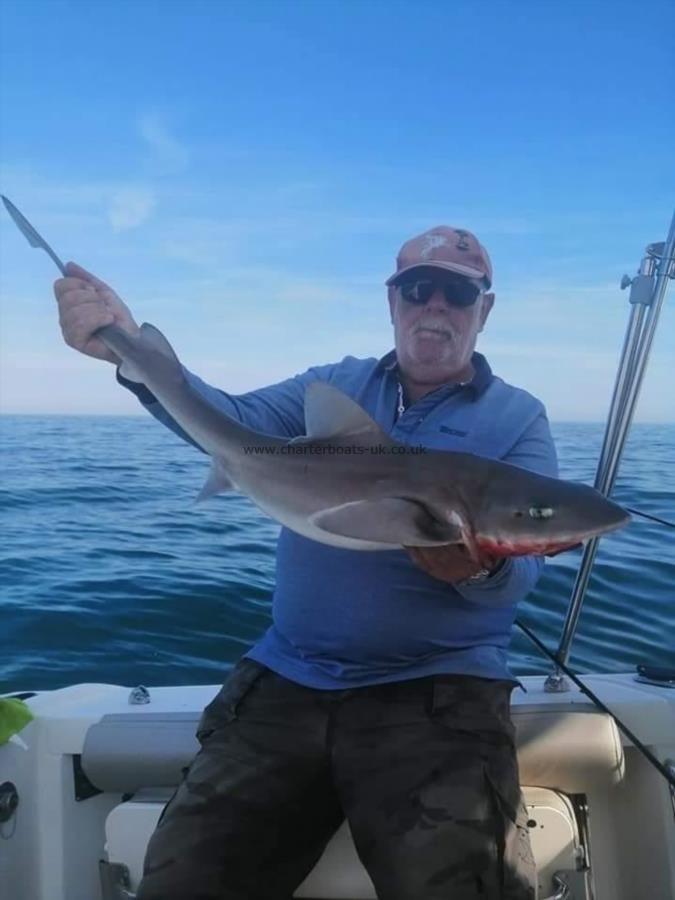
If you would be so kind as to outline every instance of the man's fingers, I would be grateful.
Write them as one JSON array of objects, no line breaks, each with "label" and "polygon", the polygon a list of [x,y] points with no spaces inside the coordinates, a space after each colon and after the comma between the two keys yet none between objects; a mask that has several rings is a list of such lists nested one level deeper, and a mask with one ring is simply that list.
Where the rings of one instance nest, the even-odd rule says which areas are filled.
[{"label": "man's fingers", "polygon": [[467,549],[463,544],[443,544],[445,545],[423,547],[417,546],[406,546],[405,548],[414,558],[428,562],[436,561],[440,558],[462,562],[470,562],[471,559]]},{"label": "man's fingers", "polygon": [[104,320],[107,322],[113,321],[114,315],[105,305],[99,301],[93,300],[81,300],[71,305],[61,304],[59,308],[59,319],[61,323],[71,326],[100,327],[98,323]]},{"label": "man's fingers", "polygon": [[55,280],[54,285],[54,293],[58,300],[64,294],[74,290],[83,289],[90,291],[94,291],[97,289],[91,283],[81,278],[73,277],[63,277]]},{"label": "man's fingers", "polygon": [[111,288],[104,282],[92,273],[75,263],[76,262],[69,261],[65,267],[67,276],[79,278],[94,285],[98,288],[102,289],[111,290]]},{"label": "man's fingers", "polygon": [[73,262],[67,262],[65,276],[54,282],[54,293],[57,301],[61,331],[67,345],[94,358],[119,364],[119,359],[96,334],[104,326],[115,324],[133,334],[139,330],[128,309],[112,288],[84,268]]},{"label": "man's fingers", "polygon": [[90,282],[74,276],[68,276],[54,281],[54,293],[60,306],[72,307],[80,303],[98,302],[103,304],[115,314],[119,322],[130,330],[136,330],[137,326],[128,308],[114,290],[97,279]]},{"label": "man's fingers", "polygon": [[438,579],[449,582],[458,581],[472,574],[476,569],[475,565],[458,545],[444,545],[436,547],[405,547],[413,561],[421,568],[429,574]]},{"label": "man's fingers", "polygon": [[83,310],[81,304],[75,308],[60,310],[59,320],[64,338],[68,345],[77,349],[83,349],[96,331],[103,326],[113,323],[114,317],[112,313],[103,307],[96,309],[92,308],[87,312]]},{"label": "man's fingers", "polygon": [[99,305],[102,309],[106,307],[104,300],[90,287],[83,288],[73,288],[60,294],[59,299],[59,306],[61,310],[70,310],[85,305]]},{"label": "man's fingers", "polygon": [[403,549],[405,549],[416,563],[421,564],[427,562],[424,551],[421,547],[411,546],[407,546]]}]

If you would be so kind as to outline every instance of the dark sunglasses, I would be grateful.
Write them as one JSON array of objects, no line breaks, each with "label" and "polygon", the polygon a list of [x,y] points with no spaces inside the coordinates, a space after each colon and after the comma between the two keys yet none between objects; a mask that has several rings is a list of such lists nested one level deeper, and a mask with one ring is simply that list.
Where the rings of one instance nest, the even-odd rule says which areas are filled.
[{"label": "dark sunglasses", "polygon": [[448,304],[460,307],[468,307],[474,304],[480,294],[482,289],[465,278],[437,280],[428,278],[402,281],[397,286],[404,300],[415,305],[425,305],[437,290],[441,290]]}]

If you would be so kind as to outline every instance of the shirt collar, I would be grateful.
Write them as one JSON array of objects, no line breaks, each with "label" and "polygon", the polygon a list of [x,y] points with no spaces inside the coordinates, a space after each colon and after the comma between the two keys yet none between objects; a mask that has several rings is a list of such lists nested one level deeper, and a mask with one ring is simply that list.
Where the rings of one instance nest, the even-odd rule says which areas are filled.
[{"label": "shirt collar", "polygon": [[[473,352],[471,359],[474,369],[474,375],[471,381],[463,385],[464,389],[472,395],[473,399],[478,399],[488,388],[494,377],[490,366],[486,358],[478,352]],[[396,376],[398,371],[398,363],[395,349],[389,352],[378,361],[378,368],[389,374]]]}]

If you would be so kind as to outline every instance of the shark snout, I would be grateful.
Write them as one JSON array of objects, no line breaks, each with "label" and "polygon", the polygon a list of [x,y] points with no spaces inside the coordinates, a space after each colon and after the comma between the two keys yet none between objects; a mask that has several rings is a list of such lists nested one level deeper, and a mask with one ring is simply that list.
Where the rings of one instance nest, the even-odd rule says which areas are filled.
[{"label": "shark snout", "polygon": [[626,525],[632,518],[621,506],[606,498],[594,489],[584,485],[567,484],[565,498],[556,501],[551,498],[546,502],[534,502],[504,511],[490,521],[482,523],[475,536],[476,544],[481,551],[498,556],[549,555],[578,546],[587,540],[616,530]]}]

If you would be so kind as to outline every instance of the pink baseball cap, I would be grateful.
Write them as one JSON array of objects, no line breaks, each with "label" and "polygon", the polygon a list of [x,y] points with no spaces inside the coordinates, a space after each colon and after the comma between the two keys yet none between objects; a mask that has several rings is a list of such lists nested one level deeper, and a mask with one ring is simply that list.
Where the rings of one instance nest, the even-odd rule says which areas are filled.
[{"label": "pink baseball cap", "polygon": [[402,245],[397,257],[397,270],[386,282],[386,286],[391,286],[405,273],[419,267],[435,267],[481,281],[488,289],[492,283],[492,267],[488,253],[472,233],[464,229],[441,225],[433,228],[418,236],[412,238]]}]

